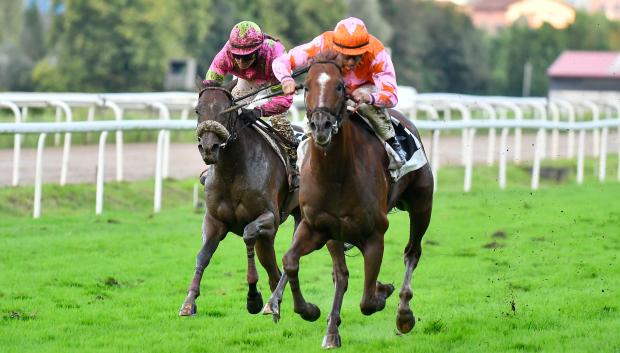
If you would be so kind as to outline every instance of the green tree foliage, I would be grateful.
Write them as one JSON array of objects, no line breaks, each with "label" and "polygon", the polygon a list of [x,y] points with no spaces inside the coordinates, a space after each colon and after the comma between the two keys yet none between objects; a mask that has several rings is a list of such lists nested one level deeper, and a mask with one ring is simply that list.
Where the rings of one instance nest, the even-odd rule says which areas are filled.
[{"label": "green tree foliage", "polygon": [[565,50],[620,50],[620,43],[619,24],[608,20],[601,14],[590,15],[582,12],[578,12],[574,23],[564,30],[555,29],[547,24],[538,29],[532,29],[518,23],[504,30],[496,37],[491,40],[491,60],[493,67],[490,83],[490,92],[497,94],[513,95],[520,96],[522,93],[524,69],[525,64],[529,62],[532,66],[531,89],[530,95],[543,96],[547,95],[549,83],[546,71],[559,55]]},{"label": "green tree foliage", "polygon": [[10,42],[14,43],[18,41],[21,32],[22,24],[22,7],[23,5],[21,1],[9,0],[0,1],[0,43],[5,43]]},{"label": "green tree foliage", "polygon": [[28,57],[34,61],[38,60],[44,56],[46,52],[46,44],[44,38],[44,30],[40,13],[37,4],[35,3],[28,7],[24,13],[24,23],[29,24],[24,27],[21,33],[21,48]]},{"label": "green tree foliage", "polygon": [[[49,60],[44,65],[49,65],[49,70],[57,70],[59,74],[46,73],[55,78],[62,77],[63,88],[69,90],[100,91],[135,91],[160,89],[163,78],[164,66],[164,52],[165,27],[158,25],[163,23],[163,11],[157,1],[151,0],[66,0],[62,29],[56,66],[51,65]],[[36,78],[42,86],[57,86],[61,83],[51,84],[45,81],[48,76],[40,75],[41,68]]]},{"label": "green tree foliage", "polygon": [[353,16],[362,19],[371,33],[380,40],[385,43],[389,42],[393,36],[394,30],[391,24],[382,16],[381,9],[381,5],[379,0],[347,0],[348,16]]},{"label": "green tree foliage", "polygon": [[485,90],[488,76],[488,67],[482,33],[474,28],[469,17],[450,4],[438,4],[434,2],[403,0],[390,0],[383,3],[384,14],[390,23],[398,25],[393,37],[389,44],[392,49],[392,55],[400,85],[414,85],[419,91],[474,92],[481,92]]}]

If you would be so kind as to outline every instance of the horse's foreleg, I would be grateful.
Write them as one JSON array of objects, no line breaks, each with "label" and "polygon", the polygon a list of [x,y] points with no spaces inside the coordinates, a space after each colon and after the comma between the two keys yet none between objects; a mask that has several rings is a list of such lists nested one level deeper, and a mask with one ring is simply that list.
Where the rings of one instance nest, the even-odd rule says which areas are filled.
[{"label": "horse's foreleg", "polygon": [[[258,275],[255,263],[255,245],[258,239],[273,239],[275,233],[274,214],[270,212],[266,212],[250,223],[244,229],[243,238],[246,245],[248,263],[247,272],[248,291],[247,298],[247,309],[249,313],[256,314],[260,312],[263,306],[263,300],[261,294],[257,289]],[[277,264],[275,264],[275,253],[273,257],[274,266],[277,272]]]},{"label": "horse's foreleg", "polygon": [[195,300],[200,294],[200,283],[205,269],[208,265],[213,254],[216,250],[221,240],[225,237],[227,230],[223,224],[206,213],[203,222],[202,229],[203,241],[202,246],[196,258],[196,267],[193,279],[188,289],[188,294],[179,313],[179,316],[188,316],[195,315],[197,310]]},{"label": "horse's foreleg", "polygon": [[320,248],[326,243],[327,239],[319,233],[312,230],[305,221],[302,221],[295,233],[294,239],[291,247],[283,257],[283,263],[284,269],[289,280],[294,301],[294,311],[299,314],[304,319],[308,321],[315,321],[320,315],[320,310],[316,305],[306,302],[301,292],[298,278],[299,262],[300,257]]},{"label": "horse's foreleg", "polygon": [[420,259],[422,252],[421,243],[422,237],[428,227],[430,220],[430,208],[427,212],[417,213],[410,213],[410,238],[404,253],[405,273],[402,287],[399,294],[400,300],[396,319],[397,329],[402,333],[407,333],[411,331],[415,325],[415,318],[410,308],[409,303],[413,296],[413,292],[411,287],[412,275]]},{"label": "horse's foreleg", "polygon": [[363,245],[364,267],[365,272],[364,291],[360,305],[360,309],[364,315],[370,315],[378,311],[382,310],[385,306],[386,299],[391,295],[394,289],[393,285],[389,284],[383,284],[377,281],[378,276],[381,266],[384,249],[383,234],[377,234]]},{"label": "horse's foreleg", "polygon": [[331,312],[328,318],[327,332],[323,340],[322,347],[326,349],[340,347],[341,343],[338,326],[340,325],[341,321],[340,311],[342,306],[343,298],[348,286],[348,277],[349,275],[344,254],[344,247],[342,242],[334,241],[328,241],[327,246],[333,261],[333,277],[335,284],[335,290],[334,299]]}]

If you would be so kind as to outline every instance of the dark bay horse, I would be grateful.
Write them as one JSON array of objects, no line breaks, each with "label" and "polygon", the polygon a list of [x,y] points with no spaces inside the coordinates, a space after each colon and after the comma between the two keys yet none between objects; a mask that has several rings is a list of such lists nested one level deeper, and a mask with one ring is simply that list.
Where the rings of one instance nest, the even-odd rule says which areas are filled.
[{"label": "dark bay horse", "polygon": [[202,226],[202,246],[197,256],[195,273],[179,315],[183,316],[194,315],[196,311],[195,299],[200,295],[200,284],[204,271],[217,247],[229,231],[242,236],[247,250],[247,280],[249,288],[247,298],[247,310],[253,314],[260,312],[263,302],[261,295],[257,288],[258,275],[255,264],[255,251],[269,278],[269,284],[272,291],[276,286],[281,276],[276,260],[274,248],[274,239],[279,226],[292,211],[296,221],[300,218],[297,206],[297,196],[289,194],[289,186],[284,164],[270,145],[263,139],[259,133],[238,117],[236,111],[220,114],[225,109],[231,107],[233,100],[231,91],[236,81],[226,87],[210,86],[201,88],[196,111],[198,118],[198,148],[205,163],[210,166],[205,175],[205,190],[206,210]]},{"label": "dark bay horse", "polygon": [[[311,137],[302,166],[299,200],[302,219],[295,232],[292,245],[283,258],[284,269],[286,274],[268,304],[275,308],[274,315],[279,315],[277,302],[281,297],[281,289],[288,276],[294,300],[294,311],[307,320],[314,321],[321,315],[318,307],[306,301],[301,292],[298,274],[300,257],[320,248],[326,244],[333,261],[333,277],[335,284],[335,295],[323,343],[324,349],[341,346],[338,328],[341,321],[340,310],[348,282],[348,272],[343,249],[343,241],[359,248],[364,258],[364,290],[360,305],[363,314],[369,315],[383,309],[395,287],[377,282],[384,249],[384,234],[388,227],[387,212],[394,207],[409,212],[410,226],[409,239],[404,251],[405,274],[401,289],[396,321],[398,330],[403,333],[409,332],[415,324],[415,318],[409,306],[413,293],[411,287],[412,274],[421,256],[421,240],[429,225],[431,216],[433,191],[433,176],[428,164],[393,183],[388,172],[388,157],[382,143],[356,119],[351,118],[346,108],[346,97],[340,62],[335,57],[316,59],[308,72],[305,84],[305,101]],[[399,120],[419,138],[419,133],[412,123],[401,114],[394,112]]]}]

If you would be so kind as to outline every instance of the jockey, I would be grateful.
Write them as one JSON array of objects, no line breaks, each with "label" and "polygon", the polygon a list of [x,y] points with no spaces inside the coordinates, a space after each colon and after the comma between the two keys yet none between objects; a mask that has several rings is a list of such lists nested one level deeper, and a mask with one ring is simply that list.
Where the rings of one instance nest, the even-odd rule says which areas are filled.
[{"label": "jockey", "polygon": [[369,34],[363,21],[353,16],[339,22],[333,31],[326,32],[315,38],[310,42],[291,49],[288,54],[283,55],[273,61],[273,71],[278,80],[282,83],[284,94],[293,94],[295,90],[295,82],[291,75],[292,70],[304,66],[315,56],[320,52],[333,50],[339,53],[343,60],[342,72],[347,93],[361,106],[357,110],[369,120],[377,134],[393,148],[403,162],[406,160],[406,155],[395,135],[395,131],[391,123],[387,109],[395,106],[398,102],[397,93],[397,86],[394,68],[390,57],[383,45],[378,39]]},{"label": "jockey", "polygon": [[[278,82],[272,71],[272,61],[285,53],[285,48],[280,42],[263,33],[256,23],[249,21],[242,21],[233,27],[227,42],[214,59],[208,70],[203,84],[222,83],[226,75],[230,73],[238,78],[238,82],[231,92],[234,97],[239,97],[264,85]],[[260,117],[269,117],[273,128],[291,141],[295,141],[294,132],[286,114],[293,101],[291,93],[274,97],[263,104],[252,109],[244,109],[240,117],[253,122]],[[296,149],[284,145],[283,148],[288,156],[289,166],[289,182],[292,188],[296,188],[298,184],[298,172],[296,164],[297,155]],[[252,96],[239,102],[248,102],[256,98]]]}]

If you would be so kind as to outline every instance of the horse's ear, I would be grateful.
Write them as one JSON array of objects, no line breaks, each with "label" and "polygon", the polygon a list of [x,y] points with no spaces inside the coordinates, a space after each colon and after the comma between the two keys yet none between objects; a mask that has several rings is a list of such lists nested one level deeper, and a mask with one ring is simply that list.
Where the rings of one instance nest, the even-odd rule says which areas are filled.
[{"label": "horse's ear", "polygon": [[225,85],[224,88],[230,92],[232,92],[233,89],[236,85],[238,81],[239,80],[235,79]]},{"label": "horse's ear", "polygon": [[199,75],[196,75],[195,78],[195,82],[194,82],[197,89],[200,90],[204,88],[205,86],[202,79]]}]

